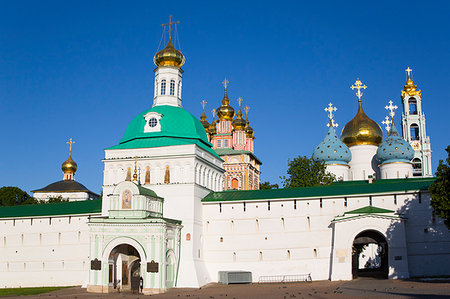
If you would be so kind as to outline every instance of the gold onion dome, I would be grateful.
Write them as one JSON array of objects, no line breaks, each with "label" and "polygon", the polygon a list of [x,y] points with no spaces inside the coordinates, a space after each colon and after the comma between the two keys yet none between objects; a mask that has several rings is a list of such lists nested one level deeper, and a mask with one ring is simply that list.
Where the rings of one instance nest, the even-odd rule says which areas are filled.
[{"label": "gold onion dome", "polygon": [[233,120],[233,118],[235,114],[233,107],[229,105],[230,101],[227,94],[227,84],[228,82],[225,77],[224,83],[223,81],[225,87],[224,92],[224,96],[222,100],[222,104],[217,110],[217,115],[220,121],[221,120]]},{"label": "gold onion dome", "polygon": [[75,173],[77,169],[77,165],[76,162],[74,162],[70,154],[68,158],[64,163],[63,161],[61,168],[64,173]]},{"label": "gold onion dome", "polygon": [[209,127],[209,134],[212,135],[216,134],[217,131],[216,122],[217,121],[213,120]]},{"label": "gold onion dome", "polygon": [[374,121],[367,116],[364,112],[360,100],[359,105],[358,111],[354,118],[347,123],[344,127],[341,134],[341,139],[347,146],[360,145],[375,145],[377,146],[381,144],[383,135],[380,126]]},{"label": "gold onion dome", "polygon": [[254,131],[250,125],[250,123],[251,122],[247,121],[246,130],[246,134],[248,138],[254,138]]},{"label": "gold onion dome", "polygon": [[232,123],[234,130],[245,130],[247,123],[247,122],[243,117],[243,115],[241,111],[241,103],[242,99],[239,99],[239,107],[236,117]]},{"label": "gold onion dome", "polygon": [[402,97],[403,99],[406,95],[413,96],[417,95],[421,96],[421,90],[417,90],[417,85],[414,84],[414,82],[411,77],[411,71],[412,71],[409,67],[405,70],[408,72],[408,78],[405,85],[403,90],[401,91]]},{"label": "gold onion dome", "polygon": [[207,116],[205,114],[204,105],[203,107],[203,111],[201,116],[200,117],[200,121],[207,132],[208,132],[208,130],[210,126],[209,122],[207,120]]},{"label": "gold onion dome", "polygon": [[176,67],[180,67],[185,63],[185,59],[183,54],[179,51],[175,49],[172,42],[171,37],[169,37],[169,41],[166,47],[162,50],[156,53],[154,57],[154,62],[157,67],[168,66]]}]

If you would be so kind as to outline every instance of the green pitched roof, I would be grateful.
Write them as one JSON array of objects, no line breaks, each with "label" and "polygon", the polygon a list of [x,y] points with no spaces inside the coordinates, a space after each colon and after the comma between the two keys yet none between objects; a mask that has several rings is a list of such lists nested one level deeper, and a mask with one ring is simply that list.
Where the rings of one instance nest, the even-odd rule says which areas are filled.
[{"label": "green pitched roof", "polygon": [[157,196],[157,194],[152,190],[141,186],[136,184],[137,188],[138,188],[139,192],[141,195],[145,195],[150,196],[155,198],[164,199],[161,197]]},{"label": "green pitched roof", "polygon": [[234,191],[210,192],[201,202],[235,201],[256,200],[278,199],[289,198],[308,198],[317,197],[340,196],[363,194],[369,194],[406,191],[413,190],[427,190],[435,178],[411,178],[407,179],[386,179],[374,180],[372,184],[365,181],[354,181],[336,182],[331,185],[299,188],[272,189],[260,190]]},{"label": "green pitched roof", "polygon": [[345,212],[345,216],[347,214],[365,214],[384,213],[394,213],[394,211],[380,208],[372,206],[368,206],[361,208],[357,209],[347,212]]},{"label": "green pitched roof", "polygon": [[217,148],[213,150],[220,156],[227,155],[237,155],[246,154],[251,155],[259,164],[263,164],[262,163],[251,151],[243,150],[235,150],[231,148]]},{"label": "green pitched roof", "polygon": [[100,213],[102,208],[102,200],[87,200],[85,201],[79,201],[43,204],[24,205],[18,206],[8,206],[0,207],[0,218],[16,218],[20,217],[43,216],[70,215],[87,214],[91,214]]}]

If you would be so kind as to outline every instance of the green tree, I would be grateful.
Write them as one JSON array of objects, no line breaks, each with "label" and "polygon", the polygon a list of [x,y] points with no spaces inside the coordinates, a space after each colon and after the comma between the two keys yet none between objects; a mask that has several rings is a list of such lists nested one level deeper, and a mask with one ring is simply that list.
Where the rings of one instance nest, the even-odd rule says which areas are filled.
[{"label": "green tree", "polygon": [[324,162],[317,162],[305,156],[300,156],[292,160],[288,160],[288,165],[287,176],[281,176],[283,187],[285,188],[306,187],[310,186],[325,185],[330,185],[335,180],[335,176],[327,172]]},{"label": "green tree", "polygon": [[446,163],[442,160],[439,161],[439,165],[435,174],[436,179],[431,185],[429,189],[432,198],[431,203],[437,217],[443,218],[446,225],[450,230],[450,144],[446,149],[448,156],[446,160]]},{"label": "green tree", "polygon": [[51,196],[46,200],[41,200],[38,202],[43,204],[47,203],[54,203],[63,202],[67,202],[70,200],[66,199],[65,199],[60,195],[56,196]]},{"label": "green tree", "polygon": [[277,184],[272,184],[268,181],[265,182],[261,183],[260,182],[259,188],[260,190],[267,189],[278,189],[279,187],[279,185]]},{"label": "green tree", "polygon": [[0,206],[12,206],[16,205],[33,204],[37,202],[37,201],[26,192],[17,187],[7,186],[9,187],[3,186],[5,187],[0,188]]}]

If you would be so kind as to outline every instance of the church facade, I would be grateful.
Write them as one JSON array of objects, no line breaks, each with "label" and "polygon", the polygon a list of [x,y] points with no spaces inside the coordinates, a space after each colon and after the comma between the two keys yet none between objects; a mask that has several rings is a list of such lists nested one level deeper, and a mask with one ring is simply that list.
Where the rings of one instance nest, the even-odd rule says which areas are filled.
[{"label": "church facade", "polygon": [[[442,220],[433,215],[428,189],[433,180],[429,160],[429,137],[418,138],[422,143],[419,153],[405,133],[415,129],[414,123],[402,120],[404,137],[399,135],[394,122],[395,108],[392,102],[387,106],[390,114],[385,123],[389,132],[385,141],[380,126],[366,115],[363,109],[362,91],[366,88],[359,79],[352,87],[357,90],[359,111],[345,126],[339,138],[336,132],[335,109],[331,104],[326,109],[329,114],[328,131],[324,139],[313,151],[313,159],[323,162],[336,179],[333,185],[286,189],[258,190],[261,163],[254,154],[254,133],[248,120],[248,108],[244,119],[240,100],[237,114],[228,100],[226,79],[222,104],[214,113],[212,122],[208,124],[204,112],[199,120],[182,107],[182,83],[184,56],[169,40],[167,46],[155,55],[155,77],[153,105],[136,116],[129,124],[123,137],[118,144],[106,149],[104,161],[103,196],[101,200],[75,200],[61,203],[0,208],[0,287],[80,285],[93,292],[133,291],[142,283],[145,294],[160,293],[172,287],[198,287],[218,280],[218,272],[241,270],[252,272],[252,282],[285,279],[299,280],[305,276],[315,280],[346,280],[365,275],[395,279],[412,277],[450,275],[450,235]],[[423,176],[414,177],[414,158],[421,156]],[[414,97],[407,81],[402,98]],[[67,164],[63,171],[74,170]],[[424,117],[421,125],[425,134]]]}]

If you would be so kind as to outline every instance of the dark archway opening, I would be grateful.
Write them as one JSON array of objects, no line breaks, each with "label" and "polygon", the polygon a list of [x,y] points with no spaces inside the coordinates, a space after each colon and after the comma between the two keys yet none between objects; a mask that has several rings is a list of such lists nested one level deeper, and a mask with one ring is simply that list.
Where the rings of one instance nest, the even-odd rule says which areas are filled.
[{"label": "dark archway opening", "polygon": [[115,247],[111,252],[108,260],[109,266],[108,268],[109,286],[119,292],[125,291],[130,291],[134,293],[138,293],[140,284],[141,274],[140,264],[141,260],[138,251],[133,246],[126,244],[122,244]]},{"label": "dark archway opening", "polygon": [[388,278],[389,263],[388,256],[388,244],[386,238],[379,232],[372,230],[366,230],[357,235],[354,240],[352,250],[352,270],[353,278],[363,277]]}]

